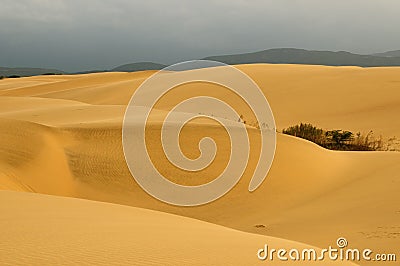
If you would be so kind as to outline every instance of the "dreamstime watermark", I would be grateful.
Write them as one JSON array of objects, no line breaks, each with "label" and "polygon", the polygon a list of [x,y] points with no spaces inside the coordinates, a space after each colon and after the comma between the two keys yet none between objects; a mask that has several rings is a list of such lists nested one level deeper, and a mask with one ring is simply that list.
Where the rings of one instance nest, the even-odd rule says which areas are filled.
[{"label": "dreamstime watermark", "polygon": [[[219,62],[203,60],[195,60],[172,65],[156,73],[143,82],[133,95],[127,107],[123,123],[123,146],[125,158],[130,172],[139,185],[149,194],[157,199],[170,204],[182,206],[194,206],[208,203],[217,199],[229,192],[237,183],[245,171],[249,161],[250,151],[249,127],[256,128],[260,133],[258,161],[249,184],[248,191],[253,191],[258,188],[266,177],[273,161],[276,144],[276,130],[274,118],[269,104],[261,90],[251,78],[236,68]],[[224,128],[229,135],[230,145],[230,154],[229,161],[218,177],[208,183],[195,186],[186,186],[172,182],[159,171],[150,155],[149,146],[152,138],[151,129],[156,119],[151,119],[152,115],[157,118],[162,117],[162,125],[159,136],[163,152],[171,165],[188,173],[204,170],[213,163],[217,153],[217,145],[211,137],[203,137],[198,144],[200,156],[194,159],[189,158],[182,152],[179,139],[182,130],[186,124],[195,119],[202,118],[212,119]],[[176,94],[173,99],[179,99],[179,103],[169,107],[169,103],[157,106],[175,90]],[[195,89],[189,91],[176,89],[189,84],[196,84]],[[251,125],[245,121],[248,117],[243,117],[243,113],[249,113],[254,120]],[[215,85],[211,90],[202,90],[210,85]],[[231,97],[225,97],[226,91],[230,93]]]},{"label": "dreamstime watermark", "polygon": [[348,243],[346,239],[341,237],[336,240],[336,247],[329,246],[328,248],[322,249],[320,250],[312,248],[305,249],[301,249],[294,248],[289,250],[281,248],[280,249],[270,248],[266,243],[263,248],[257,251],[257,256],[259,260],[266,261],[264,260],[272,261],[276,260],[283,261],[321,261],[328,260],[335,261],[339,260],[344,261],[361,261],[392,262],[396,262],[396,254],[392,253],[375,253],[370,249],[365,249],[361,250],[356,248],[348,248]]}]

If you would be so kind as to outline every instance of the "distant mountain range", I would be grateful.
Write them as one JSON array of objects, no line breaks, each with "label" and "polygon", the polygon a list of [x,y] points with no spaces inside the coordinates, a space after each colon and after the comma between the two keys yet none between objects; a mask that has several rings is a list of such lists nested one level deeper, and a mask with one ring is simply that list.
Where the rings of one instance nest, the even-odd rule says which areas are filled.
[{"label": "distant mountain range", "polygon": [[[301,49],[289,48],[276,48],[257,52],[240,54],[213,56],[202,58],[205,60],[212,60],[234,65],[235,64],[272,63],[270,64],[307,64],[316,65],[339,66],[353,66],[368,67],[391,66],[400,66],[400,50],[386,52],[367,55],[363,55],[342,51],[335,52],[331,51],[313,51]],[[146,70],[159,70],[167,66],[166,65],[150,62],[136,62],[119,66],[109,70],[92,70],[73,73],[67,73],[63,71],[55,69],[29,68],[12,68],[0,67],[0,76],[6,77],[15,76],[30,76],[48,74],[73,74],[103,72],[132,72]]]},{"label": "distant mountain range", "polygon": [[374,56],[389,57],[400,57],[400,50],[396,50],[394,51],[390,51],[382,53],[379,53],[373,54]]},{"label": "distant mountain range", "polygon": [[[389,66],[400,66],[400,57],[394,56],[361,55],[343,51],[336,52],[328,51],[310,51],[301,49],[285,48],[278,49],[272,49],[258,52],[232,55],[212,56],[204,59],[218,61],[228,64],[243,64],[262,63],[285,64],[304,64],[317,65],[340,66],[355,66],[366,67]],[[383,54],[396,53],[394,52],[389,52]]]},{"label": "distant mountain range", "polygon": [[150,62],[137,62],[139,63],[134,63],[122,65],[112,69],[109,71],[116,72],[131,72],[147,70],[159,70],[164,68],[168,66],[166,65]]},{"label": "distant mountain range", "polygon": [[0,67],[0,76],[4,77],[31,76],[39,75],[54,74],[66,74],[66,72],[59,70],[55,69],[35,68],[16,68]]}]

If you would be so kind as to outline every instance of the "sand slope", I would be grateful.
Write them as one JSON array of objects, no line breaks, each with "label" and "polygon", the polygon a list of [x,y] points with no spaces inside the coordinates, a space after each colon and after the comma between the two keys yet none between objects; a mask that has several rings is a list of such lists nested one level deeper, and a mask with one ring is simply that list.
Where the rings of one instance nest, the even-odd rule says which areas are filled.
[{"label": "sand slope", "polygon": [[[293,240],[321,247],[332,245],[339,236],[346,237],[352,246],[361,248],[368,247],[383,252],[393,252],[400,244],[399,212],[400,166],[400,152],[334,152],[323,149],[309,142],[279,134],[276,158],[267,179],[260,188],[253,193],[248,193],[247,188],[255,162],[254,157],[239,184],[228,194],[214,203],[194,208],[180,208],[161,203],[143,192],[130,175],[124,160],[121,142],[121,124],[126,104],[137,86],[153,72],[133,73],[103,73],[86,75],[33,77],[0,81],[0,189],[26,191],[82,198],[122,204],[177,214],[249,232]],[[364,132],[370,130],[390,136],[400,136],[400,126],[396,122],[400,116],[399,77],[400,68],[369,68],[278,65],[244,65],[238,67],[255,79],[266,95],[273,109],[278,129],[301,122],[311,122],[326,128],[340,128]],[[223,131],[208,124],[193,124],[187,127],[182,142],[183,146],[196,149],[197,141],[192,141],[209,134],[222,144],[226,141]],[[177,171],[174,181],[186,184],[196,184],[196,176],[188,177]],[[213,176],[222,168],[226,152],[222,149],[215,168],[211,168],[207,176]],[[155,161],[162,162],[162,156],[155,154]],[[257,137],[257,130],[251,130],[251,136]],[[154,125],[160,124],[155,118]]]},{"label": "sand slope", "polygon": [[[292,125],[300,121],[313,123],[325,128],[341,128],[356,131],[365,131],[374,130],[377,135],[382,134],[386,136],[400,136],[400,130],[397,122],[397,116],[400,111],[400,100],[397,96],[400,82],[399,73],[399,68],[393,67],[366,68],[354,67],[339,67],[296,65],[281,65],[253,64],[237,66],[238,68],[254,79],[266,95],[274,112],[275,118],[279,129]],[[32,96],[59,99],[68,99],[93,104],[122,105],[127,104],[133,92],[137,86],[155,71],[144,71],[133,73],[101,73],[71,76],[47,77],[32,77],[15,80],[5,79],[0,84],[0,95],[7,96]]]},{"label": "sand slope", "polygon": [[257,250],[267,244],[271,247],[277,247],[289,250],[293,248],[302,249],[312,248],[299,243],[242,232],[191,219],[143,209],[82,200],[34,194],[0,191],[1,228],[7,228],[0,236],[0,265],[7,265],[262,265],[266,264],[271,265],[354,265],[350,263],[318,262],[305,262],[260,261],[257,257]]}]

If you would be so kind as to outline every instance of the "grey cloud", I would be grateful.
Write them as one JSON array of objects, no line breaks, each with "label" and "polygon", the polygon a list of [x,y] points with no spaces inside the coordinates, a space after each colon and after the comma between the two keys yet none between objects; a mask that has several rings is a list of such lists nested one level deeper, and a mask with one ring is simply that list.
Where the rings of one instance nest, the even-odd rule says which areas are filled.
[{"label": "grey cloud", "polygon": [[400,3],[396,0],[348,0],[344,1],[322,0],[256,0],[252,1],[232,0],[179,1],[175,0],[166,1],[92,0],[81,1],[75,0],[0,0],[0,66],[27,66],[50,67],[71,71],[90,69],[106,69],[120,64],[138,61],[153,61],[167,64],[211,55],[247,52],[278,47],[294,47],[310,49],[335,50],[344,50],[361,53],[369,53],[396,49],[400,49],[400,18],[396,13],[400,8]]}]

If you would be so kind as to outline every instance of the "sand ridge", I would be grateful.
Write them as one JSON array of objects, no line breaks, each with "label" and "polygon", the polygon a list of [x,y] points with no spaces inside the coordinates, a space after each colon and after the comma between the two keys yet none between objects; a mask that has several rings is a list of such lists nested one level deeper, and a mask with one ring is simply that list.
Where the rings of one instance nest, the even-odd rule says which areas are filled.
[{"label": "sand ridge", "polygon": [[266,244],[288,250],[294,248],[301,250],[313,247],[291,241],[242,232],[192,219],[138,208],[74,199],[28,193],[0,191],[0,210],[3,215],[0,221],[0,226],[9,228],[0,235],[0,263],[16,265],[81,265],[85,264],[96,265],[266,265],[355,265],[350,263],[335,262],[307,261],[291,262],[275,260],[271,261],[262,261],[257,258],[257,251]]},{"label": "sand ridge", "polygon": [[[159,202],[145,193],[131,177],[124,160],[121,141],[121,126],[126,104],[137,86],[154,72],[134,73],[101,73],[72,76],[43,76],[0,81],[0,189],[44,193],[122,204],[185,216],[247,232],[293,240],[321,247],[331,245],[340,236],[346,237],[351,244],[359,248],[367,247],[381,251],[392,251],[400,244],[398,220],[399,213],[397,192],[400,187],[400,154],[395,152],[335,152],[326,150],[310,142],[279,134],[275,160],[267,179],[259,189],[249,194],[247,188],[252,173],[249,169],[235,188],[220,200],[208,205],[192,208],[179,208]],[[400,68],[375,68],[274,65],[261,64],[236,66],[254,79],[264,92],[274,112],[278,129],[301,122],[310,122],[325,128],[339,128],[363,132],[371,130],[386,136],[400,136],[400,128],[396,120],[400,113],[400,100],[398,88]],[[188,133],[182,140],[186,146],[193,146],[190,141],[211,132],[220,142],[224,141],[223,131],[208,123],[194,124],[188,126]],[[178,175],[176,179],[189,183],[194,181]],[[158,110],[160,117],[165,110]],[[156,116],[152,123],[159,123]],[[250,168],[254,165],[255,161],[250,161]]]}]

